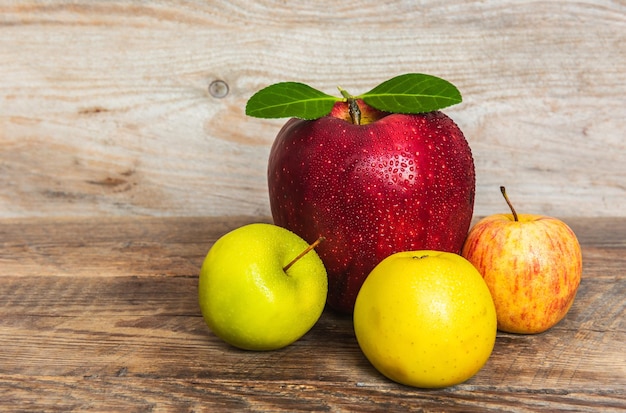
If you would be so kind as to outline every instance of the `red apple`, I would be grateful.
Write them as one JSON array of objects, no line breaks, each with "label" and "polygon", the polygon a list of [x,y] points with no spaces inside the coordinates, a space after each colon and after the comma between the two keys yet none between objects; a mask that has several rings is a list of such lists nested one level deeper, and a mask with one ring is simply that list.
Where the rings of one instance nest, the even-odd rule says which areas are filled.
[{"label": "red apple", "polygon": [[470,231],[461,254],[472,263],[483,276],[491,292],[496,308],[498,327],[501,331],[515,333],[530,334],[543,332],[555,325],[566,315],[573,303],[581,280],[582,270],[582,256],[580,246],[574,232],[561,220],[548,216],[528,214],[517,214],[506,196],[505,189],[501,186],[501,190],[513,214],[497,214],[484,218],[474,225]]},{"label": "red apple", "polygon": [[471,150],[460,129],[449,117],[439,111],[417,114],[386,113],[372,108],[359,99],[336,102],[330,114],[315,120],[290,119],[279,132],[271,149],[268,170],[269,194],[272,214],[275,224],[285,227],[311,242],[323,235],[328,240],[318,247],[318,253],[326,266],[329,278],[328,305],[339,311],[352,312],[358,291],[370,271],[382,260],[395,252],[424,249],[460,253],[472,219],[475,190],[475,173]]}]

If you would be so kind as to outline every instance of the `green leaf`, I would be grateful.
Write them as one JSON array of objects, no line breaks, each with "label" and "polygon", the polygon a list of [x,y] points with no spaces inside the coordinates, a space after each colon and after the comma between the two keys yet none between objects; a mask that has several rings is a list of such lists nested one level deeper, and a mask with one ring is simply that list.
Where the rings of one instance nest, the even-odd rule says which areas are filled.
[{"label": "green leaf", "polygon": [[320,118],[330,113],[335,102],[342,99],[328,95],[305,84],[294,82],[282,82],[267,87],[254,94],[248,101],[246,105],[246,114],[250,116],[261,118],[274,118],[295,117],[309,120]]},{"label": "green leaf", "polygon": [[379,110],[395,113],[423,113],[437,110],[462,102],[460,91],[449,82],[440,78],[430,75],[413,73],[398,76],[384,82],[368,92],[359,96],[368,104]]}]

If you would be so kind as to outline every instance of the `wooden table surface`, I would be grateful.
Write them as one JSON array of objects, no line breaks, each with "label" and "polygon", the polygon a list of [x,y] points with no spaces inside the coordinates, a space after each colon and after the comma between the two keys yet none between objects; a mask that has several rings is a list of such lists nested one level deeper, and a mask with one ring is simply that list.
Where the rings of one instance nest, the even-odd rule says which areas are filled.
[{"label": "wooden table surface", "polygon": [[350,318],[326,311],[318,323],[303,339],[282,350],[271,352],[247,352],[234,349],[213,336],[203,322],[197,303],[197,275],[205,254],[216,239],[230,229],[259,219],[253,217],[223,218],[28,218],[0,219],[0,411],[294,411],[298,410],[317,411],[622,411],[626,409],[626,308],[626,218],[578,218],[566,220],[578,235],[583,247],[584,275],[576,300],[566,319],[546,333],[530,336],[498,333],[495,349],[486,366],[468,382],[443,390],[422,390],[391,383],[370,366],[355,341]]}]

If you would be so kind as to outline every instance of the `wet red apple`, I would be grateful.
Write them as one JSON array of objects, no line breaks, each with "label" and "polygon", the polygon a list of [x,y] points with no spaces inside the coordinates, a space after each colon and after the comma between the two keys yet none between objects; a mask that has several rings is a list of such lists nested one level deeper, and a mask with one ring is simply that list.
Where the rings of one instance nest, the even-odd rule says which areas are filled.
[{"label": "wet red apple", "polygon": [[327,268],[329,280],[328,306],[343,312],[352,312],[358,291],[370,271],[383,259],[396,252],[410,250],[435,250],[459,253],[469,228],[473,212],[475,188],[475,172],[471,150],[462,132],[450,117],[439,111],[416,114],[387,113],[374,109],[359,99],[336,102],[330,114],[314,120],[290,119],[279,132],[271,149],[268,168],[269,197],[274,223],[289,229],[310,242],[323,235],[327,241],[318,247],[318,253]]}]

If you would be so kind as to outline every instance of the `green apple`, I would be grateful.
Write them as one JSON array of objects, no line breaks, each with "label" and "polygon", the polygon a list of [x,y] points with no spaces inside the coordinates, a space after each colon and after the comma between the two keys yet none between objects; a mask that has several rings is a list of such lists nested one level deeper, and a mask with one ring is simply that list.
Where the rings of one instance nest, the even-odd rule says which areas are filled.
[{"label": "green apple", "polygon": [[320,242],[321,238],[311,245],[289,230],[271,224],[255,223],[240,227],[222,236],[210,249],[203,263],[199,276],[198,295],[201,311],[206,323],[216,336],[236,347],[248,350],[275,350],[293,343],[310,330],[320,317],[325,305],[328,289],[327,272],[321,260],[313,248]]}]

